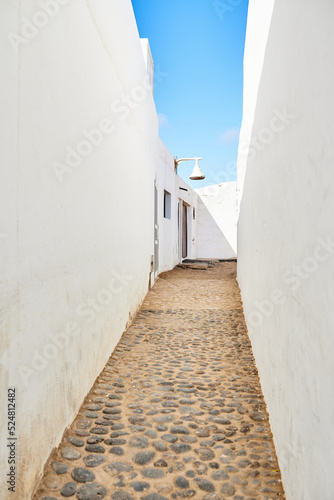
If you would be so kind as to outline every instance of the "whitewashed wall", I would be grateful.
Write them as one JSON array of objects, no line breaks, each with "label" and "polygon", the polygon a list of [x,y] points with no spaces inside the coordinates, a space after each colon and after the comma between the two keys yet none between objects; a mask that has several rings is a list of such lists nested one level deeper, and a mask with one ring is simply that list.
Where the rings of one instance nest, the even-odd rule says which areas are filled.
[{"label": "whitewashed wall", "polygon": [[237,247],[237,186],[236,182],[229,182],[213,186],[197,189],[196,192],[199,196],[198,206],[197,229],[197,258],[228,259],[236,257]]},{"label": "whitewashed wall", "polygon": [[[1,490],[5,499],[29,500],[51,450],[58,444],[65,428],[71,423],[82,401],[116,345],[129,319],[136,311],[147,292],[154,249],[154,182],[157,181],[159,192],[160,272],[173,268],[179,262],[177,200],[188,203],[189,257],[196,258],[196,221],[192,216],[192,208],[197,209],[198,196],[174,171],[174,159],[158,139],[158,121],[142,49],[134,17],[130,0],[86,0],[53,0],[42,2],[15,0],[3,5],[0,19],[3,74],[1,98],[2,118],[0,130],[4,146],[1,153],[0,214],[0,258],[2,269],[1,299],[3,306],[0,318],[1,332],[1,421],[5,422],[7,387],[15,387],[17,394],[17,433],[16,494],[8,493],[6,479],[8,468],[6,447],[0,448]],[[172,221],[163,218],[163,189],[172,192]],[[8,433],[3,426],[1,437],[3,443]]]},{"label": "whitewashed wall", "polygon": [[[174,168],[174,158],[168,150],[161,140],[159,140],[159,163],[156,175],[158,188],[158,209],[159,231],[159,272],[164,272],[175,267],[178,263],[178,230],[177,221],[178,215],[177,200],[177,177]],[[171,194],[171,219],[164,218],[164,190]]]},{"label": "whitewashed wall", "polygon": [[249,154],[252,159],[253,151],[255,149],[254,140],[252,137],[252,130],[260,80],[264,61],[266,46],[275,0],[252,0],[249,4],[244,59],[243,115],[242,124],[239,141],[238,168],[238,181],[239,200],[238,209],[240,206],[240,201],[242,196],[248,156]]},{"label": "whitewashed wall", "polygon": [[[54,1],[49,14],[37,2],[30,0],[3,2],[1,9],[2,82],[1,97],[2,117],[0,129],[3,145],[1,162],[0,205],[0,256],[2,268],[1,359],[1,422],[5,423],[7,386],[14,386],[17,391],[17,411],[18,453],[16,494],[9,493],[5,483],[8,470],[6,446],[0,448],[1,478],[1,498],[29,499],[51,449],[57,445],[66,426],[72,421],[83,399],[117,343],[129,319],[129,313],[134,314],[147,292],[153,243],[153,197],[154,173],[158,159],[158,122],[151,91],[147,85],[144,59],[130,0],[88,0]],[[1,443],[7,437],[4,425]]]},{"label": "whitewashed wall", "polygon": [[[248,160],[238,230],[238,274],[247,322],[264,393],[267,403],[286,494],[288,500],[332,500],[334,487],[333,465],[334,459],[334,400],[332,396],[334,383],[333,365],[334,353],[333,331],[334,269],[334,229],[332,221],[334,210],[334,178],[333,173],[334,151],[334,102],[333,87],[334,5],[332,1],[276,0],[272,16],[255,109],[252,117],[246,101],[244,122],[254,122],[251,134],[258,147]],[[268,1],[250,0],[250,11],[253,22],[248,26],[247,47],[255,47],[254,42],[262,31],[264,40],[267,27],[263,22],[263,9]],[[249,83],[253,59],[259,56],[246,48],[245,81]]]},{"label": "whitewashed wall", "polygon": [[[186,182],[178,175],[176,175],[175,170],[174,158],[168,150],[161,140],[159,140],[159,164],[156,174],[158,189],[158,208],[159,230],[159,272],[164,272],[173,268],[180,262],[179,248],[178,203],[180,199],[189,205],[188,210],[188,245],[189,253],[188,258],[196,258],[196,243],[197,221],[192,218],[193,208],[197,211],[198,196]],[[171,218],[164,218],[164,190],[171,194]]]}]

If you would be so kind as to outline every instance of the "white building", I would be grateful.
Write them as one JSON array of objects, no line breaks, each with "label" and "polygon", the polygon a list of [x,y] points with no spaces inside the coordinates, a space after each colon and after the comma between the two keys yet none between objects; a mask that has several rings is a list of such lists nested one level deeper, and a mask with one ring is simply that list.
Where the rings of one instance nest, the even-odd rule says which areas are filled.
[{"label": "white building", "polygon": [[238,275],[247,323],[267,405],[287,500],[329,500],[333,499],[334,425],[333,372],[334,227],[332,221],[334,210],[333,160],[334,156],[334,102],[333,89],[334,3],[330,0],[315,2],[300,0],[250,0],[245,57],[244,115],[239,147],[239,183],[243,186],[238,233]]},{"label": "white building", "polygon": [[[197,258],[196,240],[198,196],[175,172],[173,158],[158,138],[158,120],[153,98],[153,63],[147,42],[140,40],[130,0],[89,2],[60,0],[42,3],[14,1],[3,5],[1,18],[3,79],[1,96],[2,116],[0,130],[3,141],[1,165],[3,180],[1,184],[0,255],[2,265],[1,364],[1,421],[6,422],[7,387],[15,387],[17,398],[17,434],[19,445],[16,467],[17,483],[16,494],[9,497],[20,500],[29,499],[49,455],[76,414],[81,403],[118,342],[122,333],[140,305],[159,272],[171,269],[184,257]],[[0,452],[1,478],[5,481],[7,470],[7,449],[2,445]],[[6,441],[7,430],[2,426],[1,443]],[[1,491],[7,491],[7,485],[2,482]],[[227,257],[223,246],[220,258]]]},{"label": "white building", "polygon": [[227,259],[236,258],[237,254],[237,221],[238,217],[237,196],[237,182],[225,182],[214,186],[197,189],[196,192],[199,196],[198,205],[197,236],[197,258],[203,258],[222,259],[222,255]]}]

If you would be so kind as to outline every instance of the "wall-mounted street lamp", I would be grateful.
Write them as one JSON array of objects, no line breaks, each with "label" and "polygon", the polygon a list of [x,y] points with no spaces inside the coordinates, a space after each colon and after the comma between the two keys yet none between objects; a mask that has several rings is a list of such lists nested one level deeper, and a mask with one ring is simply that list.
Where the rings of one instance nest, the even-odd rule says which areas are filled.
[{"label": "wall-mounted street lamp", "polygon": [[179,163],[183,162],[184,161],[188,161],[195,160],[196,162],[192,174],[188,177],[192,180],[201,180],[205,179],[205,175],[202,172],[199,165],[198,161],[203,159],[201,158],[183,158],[181,159],[175,159],[175,171],[177,168]]}]

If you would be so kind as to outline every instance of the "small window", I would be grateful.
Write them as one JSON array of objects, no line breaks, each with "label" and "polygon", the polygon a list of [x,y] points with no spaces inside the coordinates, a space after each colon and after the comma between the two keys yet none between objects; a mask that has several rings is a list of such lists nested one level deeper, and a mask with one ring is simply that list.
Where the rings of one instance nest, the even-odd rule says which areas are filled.
[{"label": "small window", "polygon": [[196,211],[194,207],[193,209],[193,220],[197,219],[196,218]]},{"label": "small window", "polygon": [[171,195],[169,192],[165,191],[164,192],[164,218],[171,219]]}]

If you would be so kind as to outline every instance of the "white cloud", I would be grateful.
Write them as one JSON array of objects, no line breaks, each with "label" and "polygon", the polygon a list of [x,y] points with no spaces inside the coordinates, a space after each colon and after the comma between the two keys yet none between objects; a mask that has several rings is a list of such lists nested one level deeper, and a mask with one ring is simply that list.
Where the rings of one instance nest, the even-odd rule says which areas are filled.
[{"label": "white cloud", "polygon": [[238,127],[234,127],[220,134],[219,135],[219,141],[222,143],[231,143],[235,141],[239,140],[240,133],[240,129]]},{"label": "white cloud", "polygon": [[166,126],[168,127],[169,125],[168,119],[166,115],[162,113],[158,113],[159,128]]}]

